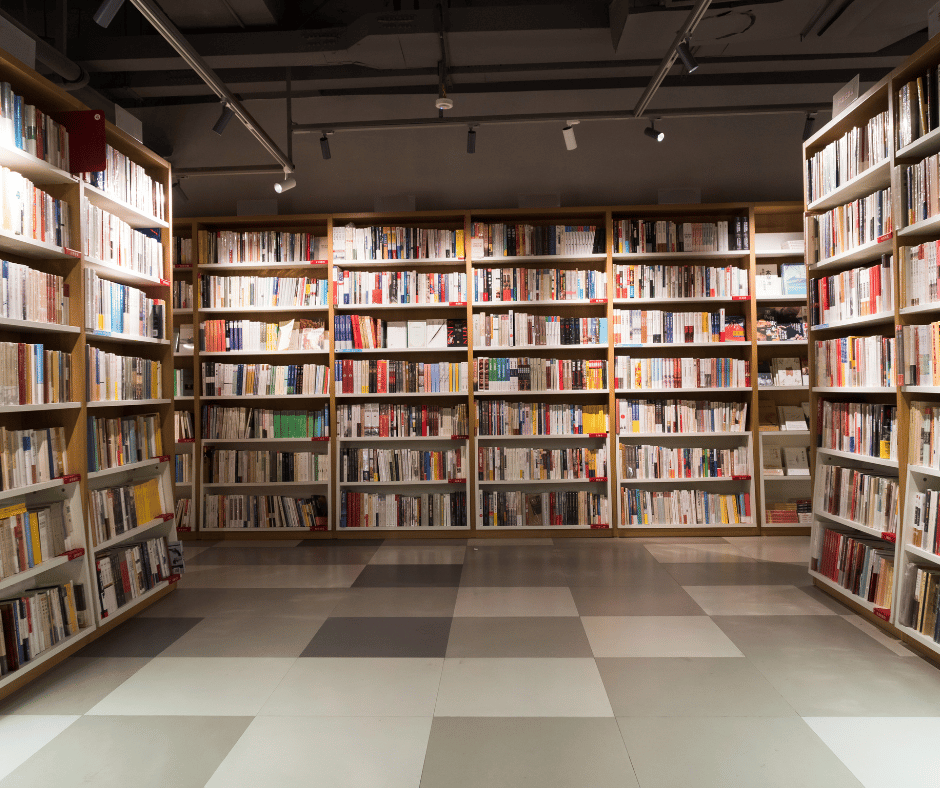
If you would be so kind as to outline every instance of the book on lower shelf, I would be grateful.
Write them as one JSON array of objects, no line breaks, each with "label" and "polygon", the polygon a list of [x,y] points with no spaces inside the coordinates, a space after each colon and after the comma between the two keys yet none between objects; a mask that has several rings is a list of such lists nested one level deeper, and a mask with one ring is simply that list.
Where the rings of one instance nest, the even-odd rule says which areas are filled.
[{"label": "book on lower shelf", "polygon": [[71,500],[67,499],[45,504],[31,504],[28,508],[24,501],[0,508],[0,579],[5,579],[26,571],[82,545],[84,541],[79,533],[75,532]]},{"label": "book on lower shelf", "polygon": [[[469,435],[468,406],[462,403],[451,406],[415,405],[405,403],[384,402],[380,403],[337,403],[337,428],[340,438],[373,437],[432,437],[449,438]],[[478,407],[489,405],[493,403],[478,403]]]},{"label": "book on lower shelf", "polygon": [[786,501],[765,501],[765,525],[808,525],[812,523],[812,502],[808,499],[793,499]]},{"label": "book on lower shelf", "polygon": [[535,301],[607,300],[607,281],[606,272],[580,269],[522,268],[474,268],[473,273],[473,303],[515,303]]},{"label": "book on lower shelf", "polygon": [[473,222],[471,226],[471,257],[474,261],[493,257],[542,256],[584,256],[594,254],[603,254],[606,250],[606,234],[603,226],[587,225],[541,225]]},{"label": "book on lower shelf", "polygon": [[892,255],[883,255],[879,263],[812,279],[810,283],[810,306],[813,325],[828,325],[876,315],[891,314],[894,308],[894,293]]},{"label": "book on lower shelf", "polygon": [[818,420],[817,444],[819,448],[828,449],[891,461],[897,459],[897,406],[866,403],[835,402],[821,398],[818,405],[822,415]]},{"label": "book on lower shelf", "polygon": [[615,359],[615,384],[618,390],[722,388],[751,387],[750,364],[749,359],[672,357],[658,358],[641,357],[633,358],[619,354]]},{"label": "book on lower shelf", "polygon": [[114,468],[163,457],[163,449],[160,413],[154,413],[112,418],[102,418],[92,415],[88,416],[88,470],[93,472]]},{"label": "book on lower shelf", "polygon": [[633,433],[656,433],[671,434],[725,432],[744,432],[747,421],[747,403],[684,399],[635,400],[618,397],[617,402],[618,434],[625,437]]},{"label": "book on lower shelf", "polygon": [[[320,261],[326,262],[328,258],[328,238],[309,232],[295,232],[272,230],[248,231],[214,230],[199,230],[197,238],[205,253],[205,265],[222,264],[268,264],[281,263],[288,264]],[[178,239],[189,244],[182,247],[178,258],[182,264],[192,264],[191,251],[192,239]]]},{"label": "book on lower shelf", "polygon": [[71,355],[66,352],[48,349],[42,344],[0,342],[0,405],[22,405],[64,403],[72,401],[72,372]]},{"label": "book on lower shelf", "polygon": [[98,585],[99,609],[103,619],[115,613],[169,578],[171,571],[166,536],[161,536],[143,541],[128,544],[96,553],[94,561]]},{"label": "book on lower shelf", "polygon": [[90,345],[86,349],[86,385],[88,400],[95,402],[158,399],[163,397],[162,380],[162,361],[144,358],[125,356],[104,351]]},{"label": "book on lower shelf", "polygon": [[781,476],[785,475],[782,455],[780,446],[772,444],[765,444],[762,448],[762,462],[763,472],[765,476]]},{"label": "book on lower shelf", "polygon": [[482,527],[527,527],[566,526],[574,528],[597,527],[610,527],[610,520],[608,502],[606,493],[576,490],[561,490],[548,493],[534,493],[511,490],[503,491],[477,490],[478,521]]},{"label": "book on lower shelf", "polygon": [[[276,323],[250,320],[209,320],[199,324],[199,350],[206,352],[250,351],[261,352],[322,351],[329,351],[329,333],[323,320],[287,319]],[[180,342],[183,352],[187,352],[181,325]],[[192,337],[190,333],[188,345],[192,345]]]},{"label": "book on lower shelf", "polygon": [[238,407],[204,404],[201,410],[202,439],[207,440],[264,440],[314,438],[328,438],[330,427],[329,404],[302,410],[277,410],[261,408]]},{"label": "book on lower shelf", "polygon": [[465,443],[452,449],[444,450],[423,450],[345,447],[341,447],[339,453],[339,482],[370,482],[379,483],[417,481],[434,481],[449,482],[458,480],[465,481],[468,476],[468,466],[467,447]]},{"label": "book on lower shelf", "polygon": [[99,544],[150,522],[171,511],[170,504],[160,479],[154,478],[133,484],[88,490],[88,517],[95,544]]},{"label": "book on lower shelf", "polygon": [[491,446],[480,446],[477,450],[477,477],[479,481],[517,481],[521,483],[549,480],[606,480],[608,476],[607,452],[605,447],[580,447],[557,449]]},{"label": "book on lower shelf", "polygon": [[620,503],[621,521],[622,525],[631,527],[669,525],[708,526],[752,523],[750,492],[726,494],[714,493],[699,489],[654,490],[622,487]]},{"label": "book on lower shelf", "polygon": [[[325,482],[329,480],[329,455],[312,452],[294,452],[226,449],[214,448],[204,449],[207,460],[205,482],[215,484],[225,483],[236,484],[256,484],[290,482]],[[191,455],[178,455],[186,458]]]},{"label": "book on lower shelf", "polygon": [[777,407],[777,412],[781,429],[785,431],[804,431],[809,429],[809,420],[804,406],[785,405],[781,405]]},{"label": "book on lower shelf", "polygon": [[270,309],[282,308],[327,307],[329,302],[329,280],[309,277],[218,276],[214,275],[200,275],[200,306],[203,310],[243,308]]},{"label": "book on lower shelf", "polygon": [[66,433],[64,427],[50,427],[34,429],[12,430],[0,426],[0,474],[2,474],[2,487],[4,491],[49,481],[69,474],[67,451]]},{"label": "book on lower shelf", "polygon": [[894,547],[888,542],[818,525],[815,531],[811,557],[811,568],[856,596],[882,609],[890,609],[892,605],[892,594],[894,578]]},{"label": "book on lower shelf", "polygon": [[621,443],[619,447],[622,480],[640,479],[653,480],[683,479],[687,480],[720,478],[751,477],[751,452],[749,446],[740,446],[732,448],[678,447]]},{"label": "book on lower shelf", "polygon": [[[891,189],[886,188],[814,216],[808,222],[808,241],[807,245],[808,259],[818,263],[876,241],[893,233]],[[843,232],[842,229],[849,226],[849,217],[862,216],[871,217],[870,221],[854,224],[852,232]]]},{"label": "book on lower shelf", "polygon": [[615,310],[613,318],[613,335],[615,344],[636,345],[659,344],[724,343],[746,342],[745,321],[741,315],[728,314],[724,308],[714,312],[671,312],[660,310]]},{"label": "book on lower shelf", "polygon": [[467,389],[467,362],[438,362],[424,363],[376,358],[364,360],[352,359],[339,359],[335,361],[336,394],[367,394],[420,393],[452,394],[465,393]]},{"label": "book on lower shelf", "polygon": [[328,506],[327,497],[320,494],[302,497],[267,495],[221,494],[204,494],[203,499],[203,518],[201,526],[205,530],[244,529],[285,529],[326,530],[328,526]]},{"label": "book on lower shelf", "polygon": [[467,491],[420,493],[368,493],[340,489],[339,529],[354,528],[463,528],[468,526],[467,513]]},{"label": "book on lower shelf", "polygon": [[782,446],[783,458],[783,462],[787,476],[797,476],[810,477],[809,459],[806,447],[798,447]]},{"label": "book on lower shelf", "polygon": [[466,272],[439,273],[415,271],[361,271],[336,269],[334,273],[335,289],[335,303],[340,306],[357,305],[425,305],[458,303],[465,304],[468,299]]},{"label": "book on lower shelf", "polygon": [[614,265],[615,297],[619,299],[707,299],[714,298],[731,300],[736,299],[747,300],[749,291],[748,269],[735,266],[716,267],[706,266],[685,266],[655,264],[651,265]]}]

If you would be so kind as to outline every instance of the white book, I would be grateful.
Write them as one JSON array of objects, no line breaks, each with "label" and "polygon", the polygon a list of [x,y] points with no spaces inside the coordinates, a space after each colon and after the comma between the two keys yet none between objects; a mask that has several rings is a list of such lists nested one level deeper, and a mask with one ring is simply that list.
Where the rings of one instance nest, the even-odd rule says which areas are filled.
[{"label": "white book", "polygon": [[430,348],[447,348],[447,324],[446,319],[427,319],[427,342],[426,346]]},{"label": "white book", "polygon": [[[428,326],[426,321],[422,320],[412,320],[407,322],[407,347],[412,348],[420,348],[427,347]],[[445,345],[446,343],[446,334],[445,336]]]},{"label": "white book", "polygon": [[405,348],[409,347],[408,336],[408,323],[405,321],[388,321],[386,325],[386,346],[389,348]]},{"label": "white book", "polygon": [[778,406],[778,412],[781,429],[786,430],[804,430],[808,429],[806,418],[803,409],[798,406]]},{"label": "white book", "polygon": [[810,474],[807,451],[805,447],[784,447],[783,452],[783,458],[786,470],[786,475],[793,476],[809,476]]},{"label": "white book", "polygon": [[780,446],[769,444],[762,447],[762,463],[763,471],[765,476],[784,476],[784,470]]}]

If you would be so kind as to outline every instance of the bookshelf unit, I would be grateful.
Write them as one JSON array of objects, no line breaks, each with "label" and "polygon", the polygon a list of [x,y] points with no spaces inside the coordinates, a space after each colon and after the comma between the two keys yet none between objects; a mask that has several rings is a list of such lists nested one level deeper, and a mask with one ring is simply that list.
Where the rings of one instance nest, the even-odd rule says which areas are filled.
[{"label": "bookshelf unit", "polygon": [[[65,460],[35,465],[37,476],[24,487],[6,479],[0,502],[6,513],[5,527],[24,510],[46,513],[34,533],[28,523],[20,543],[40,550],[13,569],[7,559],[0,584],[0,599],[11,600],[45,587],[72,583],[65,616],[74,611],[75,621],[60,619],[58,634],[32,644],[38,651],[0,678],[0,697],[6,696],[170,590],[179,577],[164,571],[148,595],[134,598],[106,620],[98,615],[97,553],[132,540],[131,531],[108,545],[93,540],[87,496],[97,487],[110,485],[113,477],[90,471],[90,420],[148,412],[161,414],[161,442],[167,447],[172,434],[172,367],[169,340],[110,332],[88,321],[85,309],[95,295],[87,288],[93,272],[104,283],[123,285],[165,302],[162,319],[170,326],[169,222],[157,215],[170,216],[169,164],[110,123],[105,127],[111,165],[122,156],[129,159],[138,175],[148,175],[160,188],[147,190],[141,178],[136,191],[115,192],[124,186],[119,179],[104,190],[50,162],[63,138],[56,138],[53,120],[69,125],[65,113],[87,109],[72,96],[0,50],[0,76],[24,102],[43,112],[38,138],[51,154],[45,159],[17,147],[8,124],[0,140],[0,162],[47,194],[44,210],[47,222],[44,228],[0,228],[0,254],[12,293],[20,271],[60,278],[38,283],[34,292],[47,292],[46,302],[27,302],[28,312],[0,317],[0,342],[42,346],[45,356],[7,356],[8,369],[20,369],[20,388],[14,403],[0,406],[0,426],[8,431],[31,430],[37,453],[46,449]],[[175,540],[174,517],[148,524],[147,533]],[[103,360],[125,366],[131,357],[137,379],[111,377],[118,367],[113,366],[99,379]],[[110,233],[120,256],[108,259],[94,243]],[[38,377],[37,359],[44,361],[45,378]],[[59,543],[60,524],[69,537]]]}]

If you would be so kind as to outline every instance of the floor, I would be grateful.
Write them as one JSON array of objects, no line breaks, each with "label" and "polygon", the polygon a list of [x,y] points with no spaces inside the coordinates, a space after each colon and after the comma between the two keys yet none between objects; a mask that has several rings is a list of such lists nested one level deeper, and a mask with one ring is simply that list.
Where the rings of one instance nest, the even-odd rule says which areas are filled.
[{"label": "floor", "polygon": [[291,542],[187,545],[187,572],[176,591],[0,705],[0,788],[80,786],[342,788],[584,788],[750,788],[795,787],[940,788],[940,671],[809,585],[805,569],[808,539],[797,537],[720,539],[703,537],[647,540],[422,541]]}]

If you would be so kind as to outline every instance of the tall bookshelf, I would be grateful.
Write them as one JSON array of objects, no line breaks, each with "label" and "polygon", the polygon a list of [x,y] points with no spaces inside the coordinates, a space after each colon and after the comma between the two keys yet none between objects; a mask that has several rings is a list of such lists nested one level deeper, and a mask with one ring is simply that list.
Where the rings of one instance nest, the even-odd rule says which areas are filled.
[{"label": "tall bookshelf", "polygon": [[[42,347],[44,355],[6,356],[7,404],[0,406],[0,426],[8,431],[29,430],[29,442],[51,459],[36,461],[36,475],[28,479],[5,478],[1,494],[4,510],[3,530],[9,530],[18,553],[16,564],[5,555],[0,583],[0,609],[14,603],[44,588],[71,583],[71,598],[49,599],[50,609],[66,603],[44,620],[32,618],[31,656],[0,677],[0,696],[5,696],[172,589],[177,577],[160,567],[143,586],[135,585],[108,614],[100,605],[98,568],[108,551],[122,557],[146,539],[175,540],[175,526],[171,507],[145,522],[122,516],[111,525],[116,530],[104,540],[95,528],[89,499],[101,488],[154,480],[166,500],[169,493],[168,457],[161,453],[151,462],[101,470],[90,467],[94,418],[121,418],[146,413],[160,414],[160,448],[170,445],[172,430],[172,367],[169,340],[107,331],[89,321],[85,308],[93,295],[87,286],[93,274],[104,282],[128,286],[167,303],[163,318],[170,326],[169,222],[154,215],[169,216],[169,165],[122,131],[107,123],[106,138],[112,160],[124,156],[162,187],[163,203],[154,209],[152,199],[158,191],[141,189],[119,192],[110,176],[98,186],[52,163],[57,145],[52,121],[69,124],[67,113],[87,108],[5,52],[0,52],[0,77],[25,104],[37,107],[36,155],[16,145],[10,120],[0,136],[0,162],[61,204],[39,200],[34,227],[0,228],[0,255],[13,293],[14,270],[53,277],[33,284],[33,292],[46,294],[40,313],[39,298],[27,299],[27,312],[0,318],[0,342]],[[106,355],[137,358],[135,371],[153,385],[150,390],[96,386],[96,368],[88,362]],[[95,245],[105,233],[115,240],[115,257],[101,251],[110,245]],[[36,639],[37,626],[47,631],[43,638]],[[65,468],[51,457],[62,455]],[[149,230],[149,241],[137,229]],[[38,616],[38,600],[30,615]],[[18,523],[26,532],[13,531]]]}]

